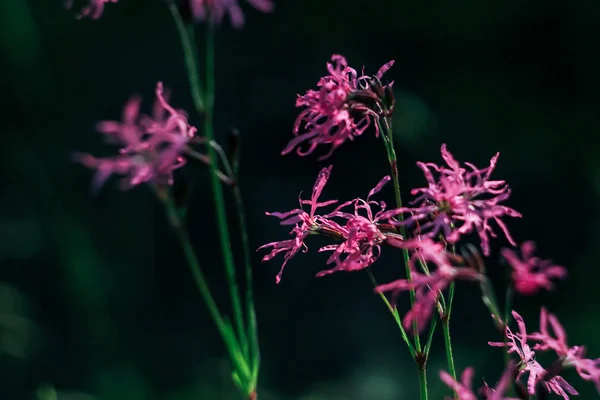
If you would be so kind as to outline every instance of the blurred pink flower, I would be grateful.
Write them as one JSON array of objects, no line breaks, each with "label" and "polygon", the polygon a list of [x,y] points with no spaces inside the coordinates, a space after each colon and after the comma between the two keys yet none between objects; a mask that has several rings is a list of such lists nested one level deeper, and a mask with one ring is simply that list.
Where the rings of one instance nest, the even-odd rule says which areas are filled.
[{"label": "blurred pink flower", "polygon": [[596,359],[589,359],[585,358],[585,346],[576,346],[570,347],[567,343],[567,336],[563,326],[554,314],[548,313],[546,309],[542,308],[540,314],[540,332],[533,333],[528,336],[529,339],[539,342],[533,346],[533,350],[545,351],[552,350],[563,360],[562,365],[565,367],[574,367],[582,379],[593,382],[600,394],[600,358]]},{"label": "blurred pink flower", "polygon": [[123,180],[123,188],[126,189],[147,182],[155,184],[172,184],[174,170],[184,165],[186,161],[183,155],[186,145],[195,134],[197,129],[188,124],[185,112],[181,110],[176,110],[168,104],[163,94],[163,84],[159,82],[156,88],[156,102],[152,116],[140,115],[141,98],[134,96],[126,104],[123,111],[123,122],[109,121],[102,121],[97,124],[98,131],[104,134],[107,142],[120,145],[119,155],[114,157],[98,158],[88,154],[76,154],[75,159],[89,167],[97,170],[93,186],[95,190],[99,189],[110,175],[119,174],[128,176]]},{"label": "blurred pink flower", "polygon": [[[319,203],[318,200],[330,176],[332,165],[321,170],[314,185],[312,193],[311,200],[303,200],[299,197],[300,208],[283,213],[278,212],[266,213],[268,215],[274,216],[281,219],[281,225],[295,225],[291,232],[294,238],[289,240],[268,243],[260,247],[259,250],[268,247],[272,247],[271,252],[262,258],[262,262],[273,259],[279,252],[285,252],[284,259],[281,269],[276,278],[276,282],[279,283],[286,263],[302,248],[306,251],[307,247],[304,243],[304,239],[319,227],[316,219],[320,217],[314,215],[317,208],[322,207],[336,203],[338,200],[331,200]],[[310,204],[310,214],[303,210],[303,204]]]},{"label": "blurred pink flower", "polygon": [[[209,17],[212,23],[216,24],[220,24],[227,13],[233,27],[238,29],[243,27],[245,23],[244,15],[238,3],[238,0],[189,0],[193,16],[200,21],[206,21]],[[268,13],[274,10],[274,4],[272,0],[245,0],[258,10],[264,13]]]},{"label": "blurred pink flower", "polygon": [[[473,367],[468,367],[462,373],[459,381],[454,380],[452,376],[445,371],[440,371],[440,379],[457,394],[460,400],[478,400],[476,395],[472,392],[472,383],[474,372]],[[449,396],[447,399],[451,399]]]},{"label": "blurred pink flower", "polygon": [[489,345],[496,347],[508,347],[507,353],[516,353],[520,359],[520,370],[518,374],[517,379],[528,372],[527,389],[529,394],[532,395],[536,394],[536,385],[541,384],[550,392],[562,396],[565,400],[569,399],[569,394],[574,395],[578,395],[578,393],[565,379],[558,375],[554,374],[550,376],[546,370],[535,360],[535,353],[527,343],[527,339],[531,336],[527,334],[525,323],[523,319],[516,311],[512,311],[512,315],[516,322],[519,328],[519,333],[514,333],[507,325],[505,335],[508,342],[488,342]]},{"label": "blurred pink flower", "polygon": [[[332,55],[332,63],[326,63],[329,74],[321,78],[317,84],[319,90],[309,90],[302,96],[298,95],[295,107],[307,107],[299,115],[294,123],[293,133],[296,137],[289,142],[282,152],[282,156],[296,149],[297,154],[302,156],[311,154],[319,145],[327,144],[331,145],[330,151],[324,156],[320,157],[321,160],[328,158],[334,150],[348,140],[353,140],[354,136],[359,136],[370,126],[373,120],[378,120],[382,110],[373,109],[357,98],[368,99],[372,102],[376,102],[385,88],[391,87],[392,83],[381,87],[380,80],[385,72],[394,64],[393,60],[382,66],[373,78],[365,75],[359,77],[355,69],[349,67],[345,58],[340,55]],[[308,142],[307,150],[302,150],[298,147],[304,142]],[[380,134],[379,129],[375,123],[376,135]],[[377,85],[376,91],[372,85]]]},{"label": "blurred pink flower", "polygon": [[[511,208],[498,204],[509,198],[510,190],[505,182],[488,180],[495,167],[499,153],[492,158],[489,167],[480,170],[470,163],[465,163],[469,170],[461,167],[443,143],[441,147],[442,156],[448,167],[439,166],[435,164],[419,162],[416,164],[422,169],[429,187],[417,188],[412,190],[412,195],[419,195],[410,203],[418,207],[405,207],[394,210],[388,214],[389,218],[402,212],[411,214],[404,222],[396,221],[396,224],[409,224],[424,221],[418,228],[418,232],[434,238],[442,232],[448,242],[455,243],[461,235],[476,231],[481,239],[481,245],[484,255],[488,256],[490,252],[489,237],[497,237],[489,222],[495,221],[511,244],[516,245],[501,217],[521,217],[520,213]],[[438,179],[434,177],[433,170],[439,174]]]},{"label": "blurred pink flower", "polygon": [[493,389],[488,386],[486,382],[484,385],[478,392],[483,395],[486,400],[519,400],[521,399],[510,397],[506,397],[505,394],[510,388],[512,382],[514,378],[516,371],[516,366],[514,361],[510,360],[508,364],[496,385]]},{"label": "blurred pink flower", "polygon": [[[375,288],[375,292],[392,292],[392,303],[396,302],[397,295],[404,291],[415,289],[415,302],[412,308],[403,318],[403,326],[408,330],[412,329],[413,321],[417,323],[418,331],[421,332],[427,325],[433,314],[439,294],[448,287],[450,283],[458,279],[476,281],[482,279],[482,275],[472,268],[468,267],[458,267],[454,265],[450,255],[446,252],[444,246],[426,237],[420,237],[405,242],[402,246],[414,251],[410,259],[411,281],[407,279],[400,279],[387,284],[380,285]],[[415,262],[425,265],[436,266],[434,271],[429,270],[425,273],[419,272]]]},{"label": "blurred pink flower", "polygon": [[532,295],[536,293],[541,289],[552,290],[554,286],[551,280],[552,278],[563,279],[567,276],[567,272],[565,268],[560,266],[554,265],[551,260],[543,260],[533,256],[535,249],[535,243],[532,241],[526,241],[521,246],[521,252],[522,258],[518,257],[515,251],[506,248],[502,249],[501,254],[513,269],[512,276],[517,292],[526,295]]},{"label": "blurred pink flower", "polygon": [[[102,15],[104,10],[104,6],[109,3],[117,3],[119,0],[89,0],[88,5],[83,8],[76,17],[79,19],[90,16],[90,18],[95,20],[99,19]],[[74,0],[66,0],[66,7],[69,8],[73,7]]]}]

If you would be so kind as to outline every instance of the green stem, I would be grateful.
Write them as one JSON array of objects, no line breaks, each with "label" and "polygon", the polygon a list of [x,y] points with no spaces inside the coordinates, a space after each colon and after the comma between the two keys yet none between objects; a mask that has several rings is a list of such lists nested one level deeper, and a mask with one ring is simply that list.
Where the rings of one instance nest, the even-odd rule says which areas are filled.
[{"label": "green stem", "polygon": [[420,400],[427,400],[428,398],[427,382],[426,369],[426,363],[423,363],[423,365],[419,367],[419,380],[420,396]]},{"label": "green stem", "polygon": [[194,41],[193,30],[193,26],[190,26],[189,33],[174,1],[169,3],[169,9],[174,19],[183,48],[185,63],[188,75],[191,93],[195,107],[200,114],[204,111],[204,106],[202,98],[203,93],[199,76],[199,71]]},{"label": "green stem", "polygon": [[238,217],[242,246],[245,267],[246,279],[246,296],[247,318],[248,327],[247,328],[247,335],[249,342],[249,354],[251,363],[257,374],[260,361],[260,356],[258,338],[258,332],[256,324],[256,320],[254,304],[252,270],[252,262],[248,236],[248,232],[242,198],[239,186],[239,178],[236,176],[236,184],[233,189],[236,206],[236,210]]},{"label": "green stem", "polygon": [[[377,122],[381,131],[383,132],[383,138],[387,153],[388,160],[391,170],[391,174],[397,207],[400,208],[403,206],[401,196],[399,181],[399,177],[397,165],[397,159],[393,143],[393,133],[391,123],[387,117],[383,119],[387,130],[383,131],[381,124]],[[404,248],[403,251],[403,255],[407,279],[410,283],[412,280],[412,275],[410,267],[410,257],[408,249]],[[417,352],[421,352],[421,346],[417,322],[415,318],[413,322],[413,327],[415,346]],[[415,289],[411,288],[409,292],[410,296],[411,306],[414,306],[415,300]],[[407,239],[406,230],[402,223],[400,226],[400,233],[405,240]],[[401,222],[405,220],[402,213],[399,213],[399,218]]]},{"label": "green stem", "polygon": [[[455,288],[455,282],[450,283],[447,305],[446,309],[442,318],[443,332],[446,354],[448,367],[448,371],[455,382],[457,378],[456,373],[453,355],[450,332],[450,319]],[[458,398],[458,394],[454,392],[455,398]]]},{"label": "green stem", "polygon": [[[225,207],[225,203],[222,186],[217,173],[217,155],[213,146],[208,146],[208,155],[211,161],[209,165],[211,182],[216,213],[217,223],[225,269],[232,302],[234,321],[242,346],[243,355],[248,356],[248,343],[244,323],[241,303],[237,284],[235,276],[235,267],[231,242]],[[214,139],[213,124],[214,91],[215,85],[214,40],[214,28],[212,23],[206,21],[206,87],[204,107],[204,135],[209,142]]]}]

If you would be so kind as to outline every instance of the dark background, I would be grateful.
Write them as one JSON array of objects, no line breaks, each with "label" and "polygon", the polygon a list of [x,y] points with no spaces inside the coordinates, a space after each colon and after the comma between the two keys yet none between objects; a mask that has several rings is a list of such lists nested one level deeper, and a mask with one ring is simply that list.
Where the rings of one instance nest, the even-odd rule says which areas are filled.
[{"label": "dark background", "polygon": [[[298,111],[294,108],[295,96],[314,86],[332,53],[344,54],[353,68],[372,73],[391,58],[397,63],[385,76],[394,80],[398,105],[394,119],[403,195],[408,198],[410,188],[424,183],[416,160],[440,162],[439,147],[445,142],[457,158],[484,167],[496,150],[502,153],[494,177],[509,182],[514,192],[508,204],[523,213],[524,219],[508,221],[516,241],[535,239],[541,255],[568,267],[570,275],[555,291],[530,298],[516,297],[515,308],[525,316],[531,331],[537,330],[539,306],[546,305],[567,327],[571,344],[587,344],[591,357],[600,357],[598,313],[600,159],[596,97],[600,89],[598,48],[600,3],[593,1],[381,1],[307,0],[277,1],[275,13],[266,16],[244,4],[247,26],[238,32],[225,23],[217,34],[217,79],[216,130],[222,140],[233,125],[242,131],[241,187],[246,203],[252,249],[270,241],[287,239],[288,229],[263,212],[296,208],[298,192],[309,193],[321,165],[335,164],[323,197],[345,200],[365,195],[388,171],[383,147],[371,132],[339,149],[329,161],[320,165],[314,157],[280,156]],[[224,350],[157,202],[146,186],[122,193],[113,178],[95,198],[89,191],[92,172],[70,161],[74,150],[108,156],[112,150],[94,130],[94,121],[120,118],[121,108],[131,94],[141,93],[150,107],[155,83],[160,80],[173,91],[171,104],[190,111],[192,124],[200,122],[193,110],[177,33],[165,4],[158,0],[126,0],[107,6],[103,19],[78,21],[59,1],[7,0],[0,2],[2,134],[0,205],[0,399],[31,399],[36,388],[53,384],[64,399],[235,399]],[[258,320],[262,351],[260,399],[415,399],[418,395],[417,374],[394,323],[363,272],[338,274],[319,279],[313,276],[325,266],[326,255],[317,253],[319,240],[309,242],[310,253],[297,255],[288,265],[281,284],[274,283],[282,259],[260,264],[261,253],[254,256]],[[459,284],[454,311],[453,338],[458,371],[471,364],[477,371],[477,386],[483,377],[494,383],[502,368],[502,350],[490,348],[486,341],[499,339],[474,288]],[[180,174],[193,188],[188,219],[194,243],[221,305],[227,302],[206,168],[193,166]],[[446,395],[436,375],[446,368],[440,329],[428,367],[432,400]],[[372,268],[380,283],[401,277],[400,254],[389,252]],[[500,296],[504,287],[497,252],[507,242],[497,239],[487,266],[497,278]],[[593,387],[570,372],[565,375],[585,399],[597,397]],[[393,201],[389,187],[380,197]]]}]

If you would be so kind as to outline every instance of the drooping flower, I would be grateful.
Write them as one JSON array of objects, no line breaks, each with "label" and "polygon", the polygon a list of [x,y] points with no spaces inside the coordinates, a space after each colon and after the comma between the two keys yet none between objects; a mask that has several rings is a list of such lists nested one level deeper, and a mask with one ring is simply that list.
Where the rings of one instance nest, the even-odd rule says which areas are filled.
[{"label": "drooping flower", "polygon": [[[317,229],[319,225],[315,213],[318,208],[337,203],[337,200],[331,200],[323,202],[317,202],[330,176],[332,165],[321,170],[314,185],[310,201],[299,198],[300,208],[283,213],[278,212],[266,213],[268,215],[274,216],[282,220],[280,225],[295,225],[290,233],[295,237],[289,240],[268,243],[260,247],[259,250],[264,248],[271,247],[271,252],[263,257],[262,262],[273,259],[279,252],[285,252],[284,259],[281,269],[276,278],[276,282],[279,283],[286,263],[302,248],[306,251],[308,247],[303,243],[306,237]],[[304,204],[310,204],[310,212],[308,213],[302,209]]]},{"label": "drooping flower", "polygon": [[[443,234],[447,242],[454,243],[463,235],[475,231],[480,237],[483,254],[488,256],[490,252],[489,238],[497,236],[490,223],[494,220],[511,244],[516,245],[501,217],[521,217],[520,213],[511,208],[499,204],[510,196],[510,190],[505,181],[491,181],[490,176],[496,165],[499,153],[492,158],[489,167],[480,170],[470,163],[465,163],[468,169],[461,167],[443,143],[441,147],[442,156],[448,167],[441,166],[431,163],[417,162],[418,167],[423,171],[428,184],[427,187],[413,189],[411,193],[418,196],[410,203],[417,206],[400,208],[388,213],[389,218],[402,212],[410,215],[402,222],[397,220],[396,224],[408,224],[419,223],[418,233],[434,238],[439,234]],[[434,175],[434,171],[440,176],[436,179]]]},{"label": "drooping flower", "polygon": [[[329,152],[324,156],[320,157],[320,160],[328,158],[333,152],[337,148],[345,142],[359,136],[375,121],[376,123],[387,105],[383,104],[386,89],[390,93],[392,83],[383,86],[380,81],[384,73],[394,64],[393,60],[387,63],[372,77],[357,74],[356,70],[348,66],[346,59],[340,55],[332,55],[332,63],[327,63],[328,74],[320,79],[317,84],[318,90],[309,90],[303,95],[298,95],[296,102],[296,107],[306,107],[296,119],[293,130],[295,136],[282,151],[282,156],[296,149],[297,154],[302,156],[311,154],[319,145],[331,145]],[[302,150],[299,146],[306,142],[309,148]],[[375,125],[376,135],[380,134],[377,122]]]},{"label": "drooping flower", "polygon": [[[105,5],[109,3],[117,3],[119,0],[89,0],[88,5],[81,9],[82,10],[77,14],[77,18],[80,19],[88,16],[92,19],[97,20],[102,16],[104,9]],[[66,0],[66,7],[69,8],[73,7],[74,0]]]},{"label": "drooping flower", "polygon": [[98,131],[104,134],[107,142],[121,145],[118,156],[98,158],[88,154],[76,154],[76,160],[89,167],[97,170],[93,186],[97,191],[112,174],[126,175],[122,185],[125,190],[142,183],[163,184],[173,184],[173,171],[183,166],[186,162],[183,155],[186,144],[195,136],[196,128],[188,124],[185,111],[173,109],[167,102],[163,92],[163,84],[159,82],[156,88],[156,102],[152,116],[140,115],[141,98],[133,96],[126,104],[123,111],[123,122],[102,121],[97,124]]},{"label": "drooping flower", "polygon": [[[210,18],[211,23],[220,24],[227,14],[233,27],[238,29],[243,27],[245,23],[245,18],[241,8],[237,0],[189,0],[192,13],[195,18],[200,21],[205,21]],[[245,0],[258,10],[264,13],[272,12],[274,8],[274,4],[272,0]]]},{"label": "drooping flower", "polygon": [[574,367],[582,379],[593,382],[600,394],[600,358],[594,359],[585,358],[585,346],[576,346],[570,347],[567,342],[567,336],[564,328],[558,319],[554,314],[548,313],[546,309],[542,308],[540,314],[540,331],[529,335],[529,339],[536,341],[533,349],[537,351],[544,351],[553,350],[562,360],[563,367]]},{"label": "drooping flower", "polygon": [[531,337],[527,332],[525,323],[523,319],[516,311],[512,311],[512,315],[516,322],[519,328],[519,333],[513,333],[510,327],[506,326],[505,336],[507,340],[506,342],[488,342],[489,345],[496,347],[508,347],[507,353],[516,353],[519,357],[520,361],[519,366],[520,370],[516,379],[520,379],[522,375],[528,373],[527,386],[527,390],[530,395],[536,394],[537,385],[542,385],[549,392],[562,396],[565,400],[569,400],[569,394],[578,396],[578,392],[562,377],[555,373],[550,374],[535,360],[535,351],[528,345],[527,340]]},{"label": "drooping flower", "polygon": [[[453,256],[447,252],[442,244],[435,242],[427,237],[418,237],[404,242],[401,246],[413,251],[409,265],[411,272],[411,280],[405,279],[400,279],[387,284],[376,286],[375,291],[379,293],[392,292],[392,302],[395,303],[395,298],[402,292],[415,289],[415,301],[412,308],[403,318],[403,326],[408,330],[412,329],[413,323],[417,323],[417,329],[420,333],[427,325],[435,308],[438,297],[454,280],[465,280],[478,281],[484,278],[474,268],[455,266],[458,257]],[[423,272],[419,272],[428,265],[436,267],[434,271],[428,269]],[[424,266],[418,270],[417,263]]]},{"label": "drooping flower", "polygon": [[533,255],[535,251],[535,243],[532,241],[526,241],[521,246],[521,259],[513,250],[505,248],[500,252],[504,258],[513,269],[512,276],[517,292],[526,295],[532,295],[536,293],[541,289],[552,290],[554,285],[551,279],[564,279],[567,274],[566,268],[553,264],[551,260],[543,260]]}]

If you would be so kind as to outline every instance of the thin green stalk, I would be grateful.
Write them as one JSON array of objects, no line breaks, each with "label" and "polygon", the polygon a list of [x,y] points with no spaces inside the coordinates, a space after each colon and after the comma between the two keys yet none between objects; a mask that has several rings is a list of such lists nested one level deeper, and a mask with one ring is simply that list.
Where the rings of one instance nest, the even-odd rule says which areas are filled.
[{"label": "thin green stalk", "polygon": [[193,99],[194,105],[198,112],[201,113],[204,111],[204,106],[202,98],[203,94],[199,73],[198,63],[196,57],[196,52],[193,35],[193,27],[190,27],[190,31],[188,32],[175,2],[170,2],[169,9],[174,19],[183,48],[184,52],[184,58],[189,80],[191,94]]},{"label": "thin green stalk", "polygon": [[420,396],[420,400],[427,400],[428,398],[427,382],[426,369],[426,362],[424,362],[423,365],[419,365],[419,380]]},{"label": "thin green stalk", "polygon": [[[416,352],[403,326],[398,312],[396,308],[391,305],[383,293],[378,293],[384,302],[394,318],[401,332],[401,336],[407,345],[412,358],[416,361]],[[370,269],[367,269],[367,272],[372,283],[374,287],[378,286],[378,285]]]},{"label": "thin green stalk", "polygon": [[251,364],[258,370],[260,357],[254,302],[252,271],[252,262],[250,250],[246,220],[238,177],[236,177],[236,184],[233,189],[239,224],[245,268],[246,278],[246,293],[247,321],[248,325],[247,330],[247,335],[249,342],[249,352]]},{"label": "thin green stalk", "polygon": [[[450,332],[449,319],[443,318],[442,321],[443,333],[446,352],[447,361],[448,367],[448,372],[456,382],[456,373],[453,355],[451,340]],[[455,399],[457,395],[455,392]]]},{"label": "thin green stalk", "polygon": [[[386,128],[383,135],[384,143],[386,148],[388,160],[391,168],[391,174],[396,202],[398,208],[403,207],[402,202],[399,181],[399,177],[397,165],[397,159],[393,143],[393,133],[391,124],[386,116],[384,119]],[[410,257],[408,249],[404,248],[403,251],[403,255],[407,279],[410,283],[412,280],[412,275],[410,267]],[[415,319],[413,322],[413,327],[415,346],[417,352],[421,352],[421,346],[417,323]],[[412,307],[415,302],[415,289],[411,288],[409,292],[411,304]],[[400,233],[406,240],[406,229],[402,223],[400,226]],[[401,222],[404,220],[403,214],[399,214],[399,218]],[[383,130],[379,121],[377,123],[381,131]]]},{"label": "thin green stalk", "polygon": [[[245,330],[241,303],[237,283],[235,276],[235,268],[228,224],[227,221],[223,191],[221,183],[217,174],[217,155],[213,146],[208,146],[208,155],[211,161],[209,165],[213,196],[216,212],[217,222],[221,246],[225,267],[226,275],[230,292],[234,317],[234,322],[241,342],[243,354],[248,357],[248,340]],[[204,107],[204,135],[209,142],[214,139],[213,124],[214,91],[215,85],[214,40],[214,28],[212,23],[206,21],[206,87]]]}]

